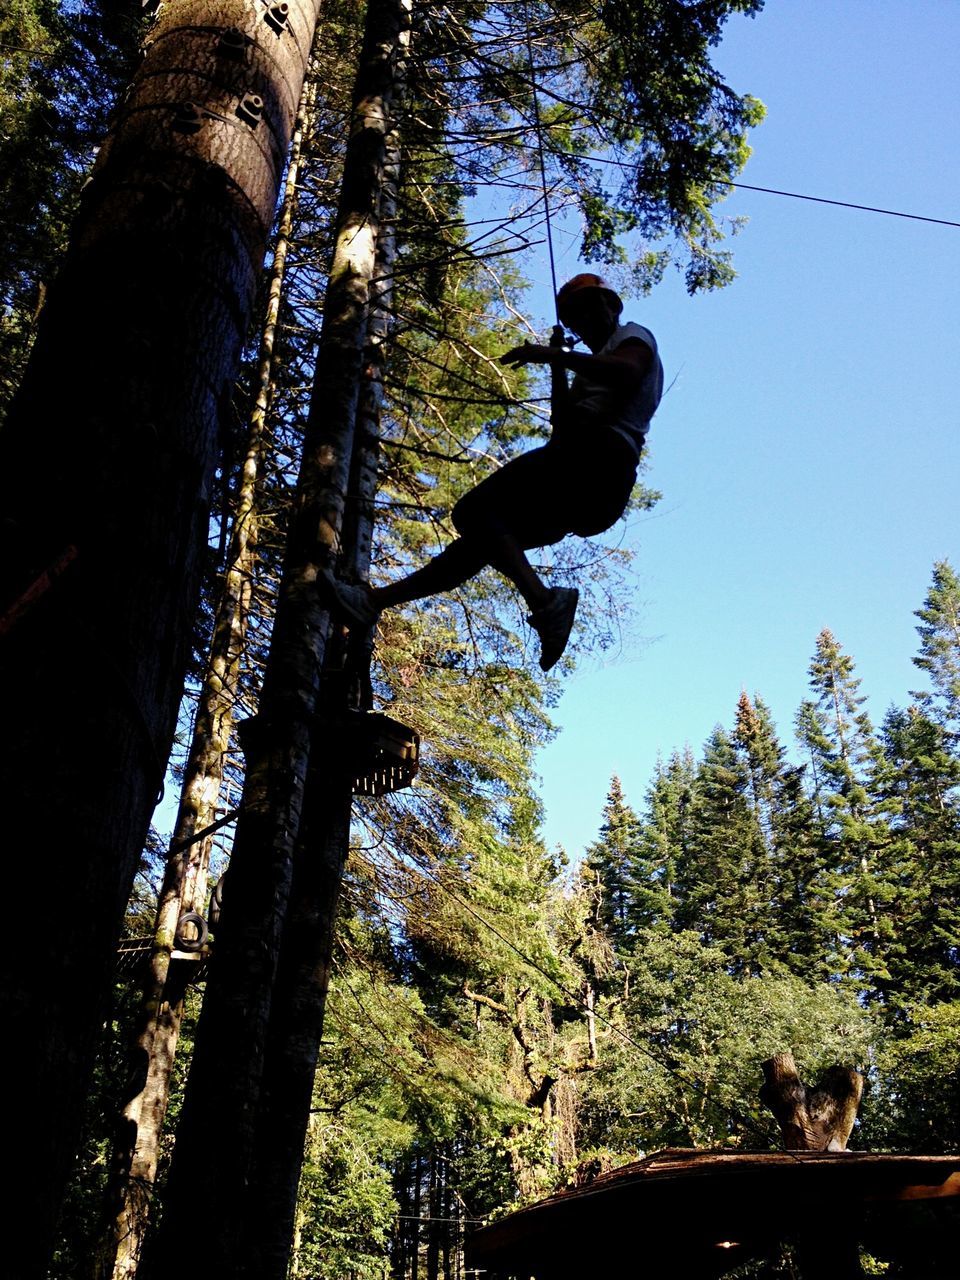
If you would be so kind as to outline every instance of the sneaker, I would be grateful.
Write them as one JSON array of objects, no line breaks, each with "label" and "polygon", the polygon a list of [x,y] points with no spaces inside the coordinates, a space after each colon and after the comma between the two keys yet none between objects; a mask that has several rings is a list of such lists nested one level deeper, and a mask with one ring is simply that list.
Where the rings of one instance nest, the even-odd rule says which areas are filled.
[{"label": "sneaker", "polygon": [[563,654],[571,631],[578,603],[579,591],[574,588],[554,588],[547,604],[529,615],[528,621],[538,633],[541,643],[540,667],[544,671],[550,670]]},{"label": "sneaker", "polygon": [[374,602],[371,589],[366,583],[349,583],[336,578],[328,569],[318,573],[317,582],[342,618],[350,627],[361,628],[369,628],[377,621],[380,611]]}]

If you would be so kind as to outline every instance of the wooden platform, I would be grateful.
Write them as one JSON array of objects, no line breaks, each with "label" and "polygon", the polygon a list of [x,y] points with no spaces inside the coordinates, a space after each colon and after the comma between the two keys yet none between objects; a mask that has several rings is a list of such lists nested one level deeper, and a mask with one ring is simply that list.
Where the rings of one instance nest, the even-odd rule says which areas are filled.
[{"label": "wooden platform", "polygon": [[[118,977],[128,980],[141,979],[148,968],[154,944],[152,937],[122,939],[118,944],[116,956],[115,972]],[[206,977],[207,965],[212,953],[212,946],[208,944],[198,951],[188,951],[176,950],[171,951],[171,963],[190,965],[188,981],[200,981]]]},{"label": "wooden platform", "polygon": [[850,1153],[741,1153],[668,1150],[596,1178],[591,1184],[547,1199],[475,1231],[467,1245],[468,1266],[486,1276],[544,1280],[587,1280],[609,1274],[623,1280],[663,1277],[715,1277],[797,1235],[798,1224],[827,1230],[847,1216],[858,1223],[866,1206],[889,1205],[891,1214],[905,1202],[960,1197],[960,1156],[915,1156]]}]

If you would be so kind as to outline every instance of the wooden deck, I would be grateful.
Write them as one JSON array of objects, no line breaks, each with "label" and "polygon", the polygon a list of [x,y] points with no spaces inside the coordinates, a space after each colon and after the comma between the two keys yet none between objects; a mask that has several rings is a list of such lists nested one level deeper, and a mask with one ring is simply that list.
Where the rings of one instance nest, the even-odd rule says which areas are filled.
[{"label": "wooden deck", "polygon": [[960,1156],[915,1156],[851,1153],[751,1153],[668,1150],[596,1178],[590,1185],[554,1196],[477,1230],[468,1243],[468,1266],[485,1275],[540,1280],[591,1280],[608,1275],[623,1280],[663,1277],[715,1277],[805,1231],[829,1235],[837,1224],[858,1225],[866,1206],[889,1205],[891,1216],[903,1202],[960,1197]]}]

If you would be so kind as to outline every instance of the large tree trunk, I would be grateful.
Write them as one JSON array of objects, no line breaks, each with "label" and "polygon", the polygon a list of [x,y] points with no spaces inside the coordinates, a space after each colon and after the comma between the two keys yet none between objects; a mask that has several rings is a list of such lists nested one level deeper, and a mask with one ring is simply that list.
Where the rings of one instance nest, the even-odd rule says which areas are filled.
[{"label": "large tree trunk", "polygon": [[305,116],[308,110],[306,89],[294,133],[272,263],[257,368],[257,392],[250,417],[247,443],[233,515],[230,548],[214,624],[206,675],[200,693],[182,789],[180,806],[160,896],[150,967],[141,1004],[132,1076],[136,1090],[124,1105],[115,1160],[119,1202],[108,1250],[114,1256],[102,1270],[120,1280],[135,1275],[148,1223],[158,1166],[160,1137],[169,1099],[172,1070],[183,1014],[183,983],[169,971],[177,924],[184,911],[204,912],[212,837],[195,838],[215,821],[226,759],[234,723],[258,538],[257,496],[265,426],[275,367],[274,352],[287,250],[292,228]]},{"label": "large tree trunk", "polygon": [[[34,351],[0,445],[0,613],[26,596],[48,567],[71,555],[69,566],[19,616],[2,640],[0,778],[5,818],[7,900],[12,903],[5,940],[11,954],[0,1013],[17,1068],[5,1091],[30,1118],[31,1133],[6,1202],[15,1222],[37,1224],[7,1241],[21,1260],[6,1259],[16,1275],[42,1275],[73,1150],[124,909],[173,736],[198,587],[221,410],[230,400],[320,0],[289,0],[288,19],[278,31],[241,0],[185,0],[164,10],[92,175],[60,277],[50,291]],[[36,945],[36,856],[44,865],[42,948]]]},{"label": "large tree trunk", "polygon": [[[352,801],[351,776],[338,766],[344,744],[336,737],[355,679],[344,667],[343,644],[335,634],[327,647],[325,696],[317,717],[303,817],[296,847],[291,895],[272,1001],[249,1205],[245,1220],[248,1237],[245,1255],[257,1259],[256,1274],[263,1280],[282,1280],[286,1273],[328,988],[339,896],[348,850]],[[369,573],[378,471],[382,375],[392,318],[391,278],[395,259],[395,227],[400,140],[395,129],[387,139],[378,204],[378,234],[372,278],[362,384],[357,410],[348,507],[344,519],[341,565],[353,578],[366,578]],[[402,63],[394,62],[392,98],[398,99],[402,86]],[[399,0],[398,11],[409,11],[409,0]]]},{"label": "large tree trunk", "polygon": [[[330,617],[315,585],[319,566],[333,565],[338,548],[349,480],[366,329],[368,290],[374,272],[378,210],[396,60],[406,22],[406,5],[399,0],[372,0],[368,6],[338,220],[336,247],[327,293],[315,384],[274,632],[259,714],[243,727],[247,774],[215,960],[208,985],[152,1270],[163,1275],[183,1256],[205,1256],[213,1275],[237,1277],[257,1265],[246,1251],[248,1196],[274,984],[290,898],[297,838],[315,827],[303,819]],[[321,879],[326,908],[334,909],[340,869],[311,869]],[[339,848],[345,849],[349,817],[338,799],[331,820]],[[297,1149],[287,1156],[300,1163],[303,1132]]]},{"label": "large tree trunk", "polygon": [[244,1219],[245,1255],[251,1263],[249,1274],[260,1280],[285,1280],[292,1243],[298,1191],[328,984],[338,901],[348,846],[352,797],[350,781],[332,762],[329,753],[315,742],[294,868],[291,896],[273,998],[247,1211]]},{"label": "large tree trunk", "polygon": [[761,1064],[765,1082],[759,1092],[760,1099],[773,1113],[780,1126],[785,1148],[789,1150],[824,1151],[842,1152],[846,1150],[846,1144],[855,1122],[864,1087],[863,1076],[853,1068],[836,1065],[828,1069],[813,1088],[801,1083],[792,1053],[783,1051]]}]

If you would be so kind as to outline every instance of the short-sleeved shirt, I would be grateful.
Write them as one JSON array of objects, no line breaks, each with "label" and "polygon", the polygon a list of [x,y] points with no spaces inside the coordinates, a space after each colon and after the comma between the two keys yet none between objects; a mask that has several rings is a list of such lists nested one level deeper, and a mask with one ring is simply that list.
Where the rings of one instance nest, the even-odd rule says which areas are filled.
[{"label": "short-sleeved shirt", "polygon": [[594,420],[609,426],[630,443],[639,457],[652,418],[660,402],[663,385],[663,369],[655,338],[647,328],[629,321],[618,326],[603,347],[594,354],[609,355],[627,340],[640,340],[651,349],[653,358],[638,390],[628,403],[618,405],[612,389],[592,380],[582,374],[576,374],[571,382],[569,403],[577,418]]}]

